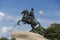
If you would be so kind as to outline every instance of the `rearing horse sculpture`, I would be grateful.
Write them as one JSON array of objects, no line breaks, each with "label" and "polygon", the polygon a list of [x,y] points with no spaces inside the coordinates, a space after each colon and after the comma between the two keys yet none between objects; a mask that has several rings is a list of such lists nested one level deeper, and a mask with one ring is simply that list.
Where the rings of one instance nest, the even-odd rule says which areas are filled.
[{"label": "rearing horse sculpture", "polygon": [[28,10],[23,10],[21,14],[23,14],[22,20],[20,20],[16,23],[19,25],[21,24],[18,23],[23,22],[24,22],[24,25],[26,23],[31,25],[32,29],[31,31],[33,31],[34,30],[36,25],[38,24],[40,27],[40,23],[36,21],[35,17],[33,17],[29,14]]}]

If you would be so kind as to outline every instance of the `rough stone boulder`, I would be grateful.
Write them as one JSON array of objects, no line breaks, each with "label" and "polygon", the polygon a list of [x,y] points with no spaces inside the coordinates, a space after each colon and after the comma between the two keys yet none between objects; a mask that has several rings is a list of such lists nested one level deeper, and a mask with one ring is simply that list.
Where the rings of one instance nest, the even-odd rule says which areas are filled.
[{"label": "rough stone boulder", "polygon": [[43,36],[36,33],[25,31],[23,32],[12,32],[11,34],[12,38],[15,38],[17,40],[48,40],[43,37]]}]

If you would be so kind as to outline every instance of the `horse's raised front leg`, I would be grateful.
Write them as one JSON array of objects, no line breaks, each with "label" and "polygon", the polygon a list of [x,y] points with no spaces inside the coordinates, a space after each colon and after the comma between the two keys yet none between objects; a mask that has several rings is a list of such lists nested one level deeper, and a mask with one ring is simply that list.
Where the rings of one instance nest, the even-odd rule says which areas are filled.
[{"label": "horse's raised front leg", "polygon": [[20,25],[20,22],[23,20],[19,20],[17,23],[17,25]]}]

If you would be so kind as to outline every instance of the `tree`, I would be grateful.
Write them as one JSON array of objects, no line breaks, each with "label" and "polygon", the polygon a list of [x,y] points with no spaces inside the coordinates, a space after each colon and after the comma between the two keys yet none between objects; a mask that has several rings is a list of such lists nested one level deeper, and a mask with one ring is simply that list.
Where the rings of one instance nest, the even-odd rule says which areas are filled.
[{"label": "tree", "polygon": [[56,23],[54,23],[50,25],[51,26],[47,28],[44,35],[46,38],[53,40],[60,40],[60,24]]},{"label": "tree", "polygon": [[1,40],[8,40],[8,38],[3,37],[1,38],[0,39]]},{"label": "tree", "polygon": [[14,38],[10,39],[13,40],[17,40]]}]

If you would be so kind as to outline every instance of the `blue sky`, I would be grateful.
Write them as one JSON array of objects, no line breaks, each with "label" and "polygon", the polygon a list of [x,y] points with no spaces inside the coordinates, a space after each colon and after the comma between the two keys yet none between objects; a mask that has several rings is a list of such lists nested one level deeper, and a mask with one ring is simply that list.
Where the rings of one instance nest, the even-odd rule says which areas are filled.
[{"label": "blue sky", "polygon": [[[7,34],[11,33],[11,29],[14,29],[15,30],[16,29],[16,30],[31,30],[31,28],[30,25],[27,25],[28,24],[24,25],[24,24],[21,24],[21,25],[24,25],[24,27],[17,27],[17,29],[16,29],[16,27],[13,27],[13,25],[15,25],[16,24],[17,20],[21,19],[21,18],[23,15],[21,13],[25,9],[26,9],[30,11],[31,8],[34,8],[34,14],[35,14],[36,18],[44,28],[46,28],[51,25],[50,24],[52,24],[52,23],[60,23],[60,0],[0,0],[0,29],[1,31],[0,31],[1,32],[0,34],[2,38],[2,36],[7,36]],[[27,27],[26,26],[27,25]],[[28,26],[29,26],[29,27]],[[13,27],[13,28],[12,28]]]}]

